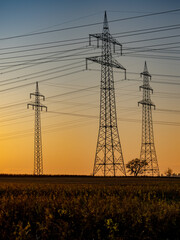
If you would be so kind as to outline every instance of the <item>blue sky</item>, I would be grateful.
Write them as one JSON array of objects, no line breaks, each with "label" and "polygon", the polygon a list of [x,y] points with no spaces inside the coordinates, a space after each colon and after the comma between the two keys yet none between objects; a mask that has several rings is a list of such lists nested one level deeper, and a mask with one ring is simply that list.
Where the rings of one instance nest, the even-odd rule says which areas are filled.
[{"label": "blue sky", "polygon": [[[168,0],[160,1],[162,0],[154,1],[143,1],[139,0],[133,1],[120,1],[116,0],[108,1],[80,1],[66,0],[68,1],[60,0],[61,1],[55,0],[38,0],[26,1],[18,0],[14,1],[4,0],[0,0],[0,15],[1,25],[4,29],[5,33],[10,34],[15,34],[15,32],[22,33],[22,31],[32,31],[42,27],[46,27],[67,21],[79,18],[81,16],[86,16],[92,14],[101,14],[104,10],[111,11],[119,11],[119,16],[130,15],[134,14],[162,11],[169,9],[174,9],[180,7],[179,1],[175,0],[170,1]],[[94,20],[99,18],[95,15]],[[100,15],[99,19],[101,19]]]}]

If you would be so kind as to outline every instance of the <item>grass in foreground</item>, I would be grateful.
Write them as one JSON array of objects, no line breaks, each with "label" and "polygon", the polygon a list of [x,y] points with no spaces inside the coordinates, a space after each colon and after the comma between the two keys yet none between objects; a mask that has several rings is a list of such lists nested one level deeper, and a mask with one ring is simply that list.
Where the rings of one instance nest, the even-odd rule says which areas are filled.
[{"label": "grass in foreground", "polygon": [[130,239],[134,240],[147,239],[159,240],[171,239],[176,240],[180,239],[180,179],[172,181],[167,179],[163,180],[145,179],[144,178],[131,180],[120,179],[117,181],[112,179],[103,181],[99,184],[98,179],[92,184],[83,184],[83,178],[81,183],[76,184],[64,183],[59,184],[35,183],[18,183],[4,182],[0,184],[0,233],[1,239],[15,239],[27,240],[40,239],[44,240],[67,239],[67,240],[82,239],[86,240],[93,239],[117,239],[126,240]]}]

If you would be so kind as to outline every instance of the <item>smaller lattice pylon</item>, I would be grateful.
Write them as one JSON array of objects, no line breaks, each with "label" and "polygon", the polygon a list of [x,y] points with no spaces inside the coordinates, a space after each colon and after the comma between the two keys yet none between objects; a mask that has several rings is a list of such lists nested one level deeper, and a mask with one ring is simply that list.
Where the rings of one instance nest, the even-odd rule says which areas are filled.
[{"label": "smaller lattice pylon", "polygon": [[143,99],[137,103],[142,105],[142,140],[140,158],[142,161],[146,161],[148,163],[142,169],[143,175],[159,176],[159,170],[157,158],[154,141],[153,125],[152,112],[152,106],[155,110],[155,105],[151,100],[151,93],[153,93],[153,89],[150,87],[149,80],[151,79],[151,75],[149,74],[146,62],[145,61],[144,70],[140,75],[143,76],[143,85],[140,86],[140,91],[142,88],[143,92]]},{"label": "smaller lattice pylon", "polygon": [[34,138],[34,175],[42,175],[43,173],[43,162],[42,150],[42,146],[41,127],[41,119],[40,112],[45,108],[47,112],[47,108],[45,105],[41,104],[40,99],[42,98],[44,102],[45,98],[43,94],[42,96],[39,91],[38,82],[36,82],[36,90],[34,93],[30,93],[30,99],[33,95],[35,97],[35,101],[27,104],[27,108],[29,108],[29,106],[32,106],[32,109],[35,110],[35,119]]}]

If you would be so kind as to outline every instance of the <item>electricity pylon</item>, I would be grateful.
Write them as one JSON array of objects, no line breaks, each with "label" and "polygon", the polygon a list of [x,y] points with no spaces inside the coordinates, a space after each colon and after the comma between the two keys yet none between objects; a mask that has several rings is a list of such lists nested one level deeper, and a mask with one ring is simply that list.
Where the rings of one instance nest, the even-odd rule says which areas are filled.
[{"label": "electricity pylon", "polygon": [[31,96],[35,96],[35,102],[26,104],[28,109],[30,105],[34,111],[35,108],[35,119],[34,138],[34,175],[42,175],[43,173],[43,163],[42,150],[42,146],[41,127],[41,119],[40,112],[45,108],[47,112],[47,107],[42,104],[41,105],[40,98],[42,98],[44,102],[45,98],[44,96],[40,94],[38,84],[38,82],[36,82],[36,89],[35,93],[30,93],[30,99],[31,97]]},{"label": "electricity pylon", "polygon": [[155,106],[151,99],[150,93],[152,92],[153,94],[153,90],[150,86],[149,81],[151,79],[151,75],[149,74],[146,62],[145,61],[144,70],[141,74],[142,77],[143,75],[143,84],[144,85],[140,86],[140,90],[143,89],[143,98],[142,100],[138,102],[138,107],[140,103],[142,106],[142,141],[140,157],[141,160],[146,160],[147,164],[147,165],[142,168],[143,172],[144,175],[159,176],[159,169],[158,164],[155,147],[154,140],[153,127],[152,112],[152,108],[153,106],[155,110]]},{"label": "electricity pylon", "polygon": [[121,53],[122,55],[122,45],[115,39],[110,35],[108,24],[106,12],[105,11],[103,27],[103,32],[100,34],[89,34],[89,45],[91,45],[91,37],[97,38],[97,47],[99,47],[99,40],[103,41],[102,42],[102,56],[90,57],[86,59],[86,69],[87,67],[87,59],[97,63],[101,64],[101,68],[100,107],[100,111],[99,130],[95,158],[93,171],[93,175],[99,174],[100,175],[109,176],[126,175],[121,145],[119,135],[117,123],[116,107],[115,96],[115,92],[113,74],[113,67],[125,70],[125,79],[126,77],[126,69],[112,57],[112,45],[115,53],[115,45],[120,46]]}]

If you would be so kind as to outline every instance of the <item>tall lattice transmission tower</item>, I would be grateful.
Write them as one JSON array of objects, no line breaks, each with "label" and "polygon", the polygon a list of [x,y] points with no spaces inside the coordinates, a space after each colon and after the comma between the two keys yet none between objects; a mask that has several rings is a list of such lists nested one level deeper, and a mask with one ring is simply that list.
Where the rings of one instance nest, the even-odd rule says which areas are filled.
[{"label": "tall lattice transmission tower", "polygon": [[141,74],[142,77],[143,75],[143,84],[144,85],[140,86],[140,90],[143,89],[143,99],[137,103],[142,105],[142,141],[140,157],[141,160],[145,160],[147,161],[147,165],[142,168],[143,172],[144,175],[148,175],[155,176],[159,175],[159,169],[158,164],[155,147],[154,140],[153,127],[152,112],[152,108],[153,106],[155,110],[155,106],[154,104],[151,100],[151,95],[149,94],[153,93],[153,89],[150,87],[149,80],[151,79],[151,75],[149,74],[146,62],[145,61],[144,70]]},{"label": "tall lattice transmission tower", "polygon": [[103,41],[102,42],[102,52],[101,56],[92,57],[86,58],[86,69],[87,67],[87,59],[97,63],[101,64],[101,70],[100,103],[100,111],[99,130],[95,158],[93,171],[93,175],[115,176],[120,175],[126,175],[121,145],[119,135],[117,123],[116,107],[115,96],[115,92],[113,74],[113,67],[125,70],[125,79],[126,77],[126,69],[112,57],[112,45],[115,53],[115,45],[119,45],[122,55],[122,45],[115,39],[110,35],[108,24],[106,12],[105,11],[103,27],[103,32],[100,34],[89,34],[89,45],[91,45],[91,37],[97,38],[97,47],[99,47],[99,40]]},{"label": "tall lattice transmission tower", "polygon": [[44,96],[40,94],[38,84],[38,82],[36,82],[36,90],[34,93],[30,93],[30,99],[33,95],[35,97],[35,101],[32,103],[28,103],[27,106],[28,109],[30,105],[31,106],[33,107],[31,108],[35,110],[35,118],[34,137],[34,174],[37,175],[42,175],[43,173],[43,162],[42,149],[42,145],[41,126],[41,117],[40,112],[45,108],[47,112],[47,107],[42,104],[41,105],[40,98],[42,98],[44,102],[45,98]]}]

